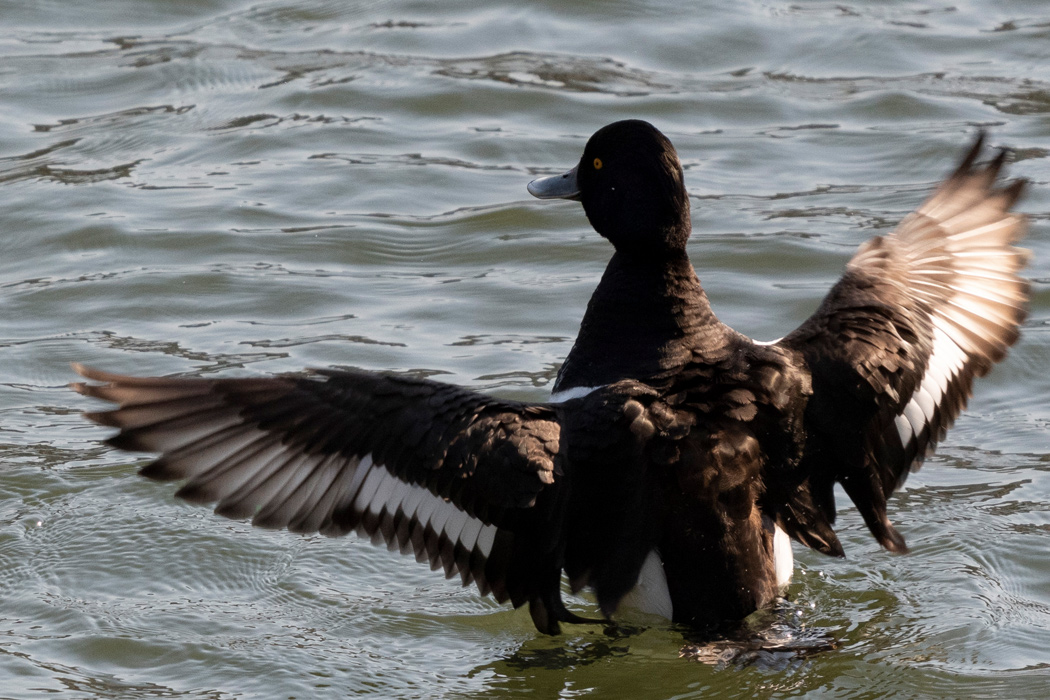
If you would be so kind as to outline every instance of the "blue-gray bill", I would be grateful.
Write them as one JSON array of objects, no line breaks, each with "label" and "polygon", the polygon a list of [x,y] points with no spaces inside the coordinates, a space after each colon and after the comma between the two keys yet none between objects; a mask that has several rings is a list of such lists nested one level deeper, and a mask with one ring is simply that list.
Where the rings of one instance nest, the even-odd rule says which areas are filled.
[{"label": "blue-gray bill", "polygon": [[562,174],[538,179],[530,182],[527,186],[528,192],[535,197],[542,199],[552,199],[557,198],[575,200],[580,199],[580,191],[577,180],[577,166]]}]

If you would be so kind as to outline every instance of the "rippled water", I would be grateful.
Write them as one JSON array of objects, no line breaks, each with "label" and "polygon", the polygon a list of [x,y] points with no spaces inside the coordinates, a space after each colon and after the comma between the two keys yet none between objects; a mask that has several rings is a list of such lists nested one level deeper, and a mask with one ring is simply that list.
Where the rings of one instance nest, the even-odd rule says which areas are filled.
[{"label": "rippled water", "polygon": [[[0,697],[273,697],[521,695],[627,697],[1045,697],[1050,678],[1050,377],[1050,9],[1043,0],[924,2],[704,2],[689,10],[673,2],[418,3],[305,0],[68,3],[0,1]],[[335,365],[415,371],[517,398],[544,399],[610,251],[588,226],[577,204],[536,202],[524,192],[528,179],[570,166],[595,128],[626,116],[651,120],[675,141],[686,168],[696,227],[690,251],[720,316],[755,338],[776,338],[808,316],[857,244],[904,216],[948,169],[979,125],[1016,152],[1011,172],[1031,179],[1033,312],[1011,357],[988,378],[940,450],[892,502],[891,514],[913,548],[908,557],[882,553],[841,497],[840,530],[849,558],[839,562],[802,550],[788,602],[754,622],[755,635],[780,636],[801,649],[692,646],[682,631],[666,627],[574,628],[557,639],[538,636],[525,613],[508,611],[414,563],[361,542],[260,531],[171,499],[173,488],[136,478],[135,462],[98,444],[105,432],[78,418],[89,403],[66,390],[72,360],[136,374],[236,375]]]}]

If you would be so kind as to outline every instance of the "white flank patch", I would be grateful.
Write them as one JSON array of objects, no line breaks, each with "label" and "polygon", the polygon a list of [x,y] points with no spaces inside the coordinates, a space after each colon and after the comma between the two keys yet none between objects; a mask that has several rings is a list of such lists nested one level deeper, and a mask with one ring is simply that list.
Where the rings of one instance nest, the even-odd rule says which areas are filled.
[{"label": "white flank patch", "polygon": [[752,343],[756,345],[765,346],[773,345],[779,343],[784,338],[782,337],[774,340],[768,341],[761,341],[752,339]]},{"label": "white flank patch", "polygon": [[672,620],[673,606],[662,561],[656,551],[652,549],[643,563],[636,586],[622,599],[620,605],[628,607],[648,614],[660,616]]},{"label": "white flank patch", "polygon": [[778,586],[783,587],[787,586],[790,582],[793,571],[793,556],[791,540],[787,533],[777,525],[775,527],[773,545],[775,573]]},{"label": "white flank patch", "polygon": [[[649,614],[660,616],[670,620],[673,614],[673,606],[662,562],[656,550],[651,550],[642,566],[637,584],[621,601],[621,605]],[[790,582],[793,571],[793,557],[791,541],[787,533],[778,526],[774,526],[773,553],[776,582],[779,587],[786,587]]]}]

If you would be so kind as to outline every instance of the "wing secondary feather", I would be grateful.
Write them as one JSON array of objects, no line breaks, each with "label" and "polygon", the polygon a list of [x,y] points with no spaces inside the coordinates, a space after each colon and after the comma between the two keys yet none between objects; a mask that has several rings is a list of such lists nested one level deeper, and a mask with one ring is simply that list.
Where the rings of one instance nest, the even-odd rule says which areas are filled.
[{"label": "wing secondary feather", "polygon": [[1024,180],[999,187],[996,183],[1006,156],[1002,151],[986,165],[976,165],[983,143],[982,134],[955,171],[922,206],[888,235],[869,240],[848,263],[845,273],[812,317],[780,343],[802,354],[813,376],[813,393],[806,412],[807,448],[801,471],[806,476],[795,500],[784,507],[789,532],[805,543],[831,553],[841,553],[840,545],[823,541],[834,519],[832,483],[840,482],[863,515],[870,530],[884,547],[896,551],[906,551],[905,541],[886,518],[886,499],[944,436],[970,396],[974,378],[985,375],[1019,337],[1019,328],[1026,315],[1029,285],[1019,274],[1028,252],[1013,246],[1025,233],[1025,217],[1009,211],[1023,191]]}]

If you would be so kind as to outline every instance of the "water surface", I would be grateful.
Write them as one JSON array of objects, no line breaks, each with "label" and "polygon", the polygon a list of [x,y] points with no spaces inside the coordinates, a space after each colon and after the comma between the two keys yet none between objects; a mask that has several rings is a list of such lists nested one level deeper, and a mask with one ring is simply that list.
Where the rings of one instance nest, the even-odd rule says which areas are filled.
[{"label": "water surface", "polygon": [[[952,2],[703,2],[688,10],[672,2],[364,3],[316,0],[85,3],[0,1],[0,697],[510,697],[1045,697],[1050,677],[1050,377],[1050,11],[1042,0]],[[1033,304],[1020,344],[987,379],[943,445],[891,504],[891,514],[913,549],[907,557],[882,552],[842,497],[838,527],[849,558],[833,561],[795,547],[798,566],[786,603],[755,625],[801,639],[824,635],[835,648],[810,655],[690,649],[682,631],[665,626],[570,630],[556,639],[537,635],[529,619],[368,543],[254,530],[171,498],[173,488],[134,477],[139,461],[99,445],[105,432],[78,417],[91,404],[67,390],[70,360],[135,374],[254,375],[333,365],[416,372],[515,398],[544,400],[610,252],[574,203],[536,202],[523,189],[528,180],[572,165],[590,133],[608,122],[632,116],[656,123],[679,148],[693,205],[691,254],[720,317],[755,338],[778,338],[810,314],[857,245],[903,218],[947,171],[980,126],[1014,151],[1011,172],[1033,182],[1022,209],[1031,215]]]}]

